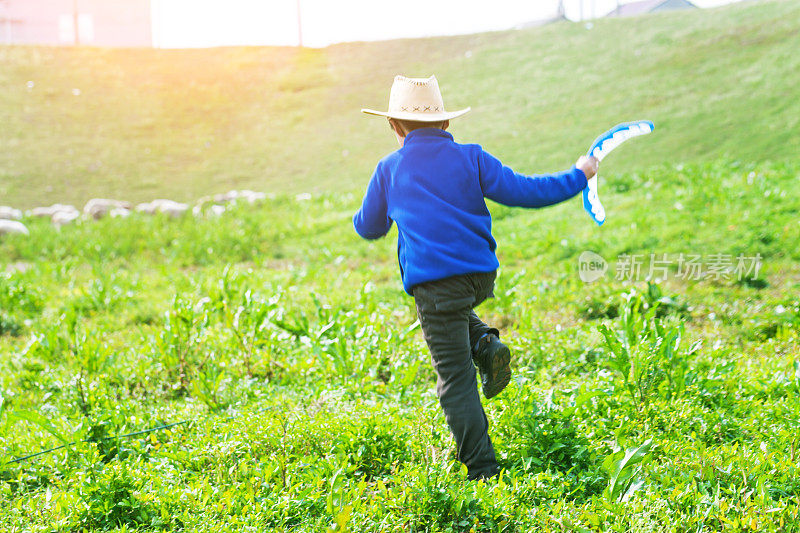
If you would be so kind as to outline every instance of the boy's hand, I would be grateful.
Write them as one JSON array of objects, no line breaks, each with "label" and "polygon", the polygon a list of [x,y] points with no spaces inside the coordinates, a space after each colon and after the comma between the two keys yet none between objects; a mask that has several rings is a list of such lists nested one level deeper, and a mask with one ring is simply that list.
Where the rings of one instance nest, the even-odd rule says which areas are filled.
[{"label": "boy's hand", "polygon": [[582,170],[588,180],[594,177],[598,170],[599,164],[599,160],[592,156],[581,156],[574,165],[581,170]]}]

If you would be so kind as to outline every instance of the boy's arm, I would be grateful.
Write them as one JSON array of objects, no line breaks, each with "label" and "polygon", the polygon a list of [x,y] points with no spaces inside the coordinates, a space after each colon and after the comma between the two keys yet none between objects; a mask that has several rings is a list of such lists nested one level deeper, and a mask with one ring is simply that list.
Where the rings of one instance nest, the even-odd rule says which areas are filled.
[{"label": "boy's arm", "polygon": [[377,168],[370,181],[360,209],[353,217],[353,224],[356,231],[362,238],[371,240],[380,238],[386,235],[391,227],[392,223],[392,219],[388,216],[388,210],[385,192],[384,192],[379,179],[379,168]]},{"label": "boy's arm", "polygon": [[559,203],[576,195],[587,186],[587,179],[584,171],[576,167],[559,173],[528,176],[516,173],[510,168],[504,165],[496,158],[482,149],[479,156],[481,186],[485,197],[507,206],[530,207],[542,207]]}]

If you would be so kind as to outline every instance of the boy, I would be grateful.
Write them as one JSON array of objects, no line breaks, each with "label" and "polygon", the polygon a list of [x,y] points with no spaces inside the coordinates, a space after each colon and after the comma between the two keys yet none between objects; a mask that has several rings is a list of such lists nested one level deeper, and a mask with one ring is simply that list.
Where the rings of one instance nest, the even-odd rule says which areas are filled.
[{"label": "boy", "polygon": [[387,117],[401,148],[380,161],[370,181],[361,207],[353,219],[355,231],[366,240],[385,236],[394,221],[398,227],[398,259],[405,292],[414,297],[418,316],[437,376],[437,396],[457,445],[457,458],[467,466],[469,479],[491,478],[499,471],[493,447],[488,434],[488,424],[477,389],[475,365],[479,368],[484,396],[488,399],[503,391],[510,379],[510,351],[499,339],[499,331],[484,324],[472,309],[491,296],[498,264],[495,253],[496,243],[491,234],[491,219],[484,197],[509,206],[541,207],[561,202],[583,190],[597,171],[597,159],[582,156],[571,170],[551,175],[524,176],[516,173],[475,144],[458,145],[446,131],[450,120],[466,113],[470,108],[454,112],[445,111],[437,80],[397,76],[392,85],[388,112],[361,109],[365,113]]}]

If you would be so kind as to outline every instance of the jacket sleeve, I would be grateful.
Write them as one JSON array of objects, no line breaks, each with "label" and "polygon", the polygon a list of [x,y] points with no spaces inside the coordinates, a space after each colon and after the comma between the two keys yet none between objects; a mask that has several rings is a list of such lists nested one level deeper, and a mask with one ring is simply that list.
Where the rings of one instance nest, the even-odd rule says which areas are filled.
[{"label": "jacket sleeve", "polygon": [[573,197],[587,186],[587,180],[583,171],[573,166],[571,169],[553,174],[545,174],[528,176],[516,173],[510,168],[504,165],[496,158],[482,149],[479,154],[479,165],[481,185],[484,196],[499,203],[509,206],[534,208],[552,205]]},{"label": "jacket sleeve", "polygon": [[371,240],[380,238],[386,235],[390,229],[392,224],[392,220],[388,215],[388,208],[386,195],[380,180],[380,165],[375,171],[369,183],[360,209],[355,214],[353,218],[353,224],[356,231],[362,238]]}]

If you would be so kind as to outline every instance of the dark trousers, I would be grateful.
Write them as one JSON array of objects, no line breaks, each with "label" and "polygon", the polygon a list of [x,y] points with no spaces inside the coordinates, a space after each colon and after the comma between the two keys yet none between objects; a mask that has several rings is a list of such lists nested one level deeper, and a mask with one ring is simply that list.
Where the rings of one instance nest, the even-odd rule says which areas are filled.
[{"label": "dark trousers", "polygon": [[413,289],[417,312],[425,340],[430,350],[432,363],[437,375],[437,394],[447,422],[453,434],[457,447],[457,458],[468,467],[468,475],[471,479],[495,474],[498,469],[494,449],[488,434],[488,422],[480,400],[476,377],[476,369],[472,360],[472,348],[481,336],[489,332],[497,334],[497,330],[489,327],[478,318],[473,309],[486,299],[493,296],[493,289],[496,272],[461,275],[417,285]]}]

